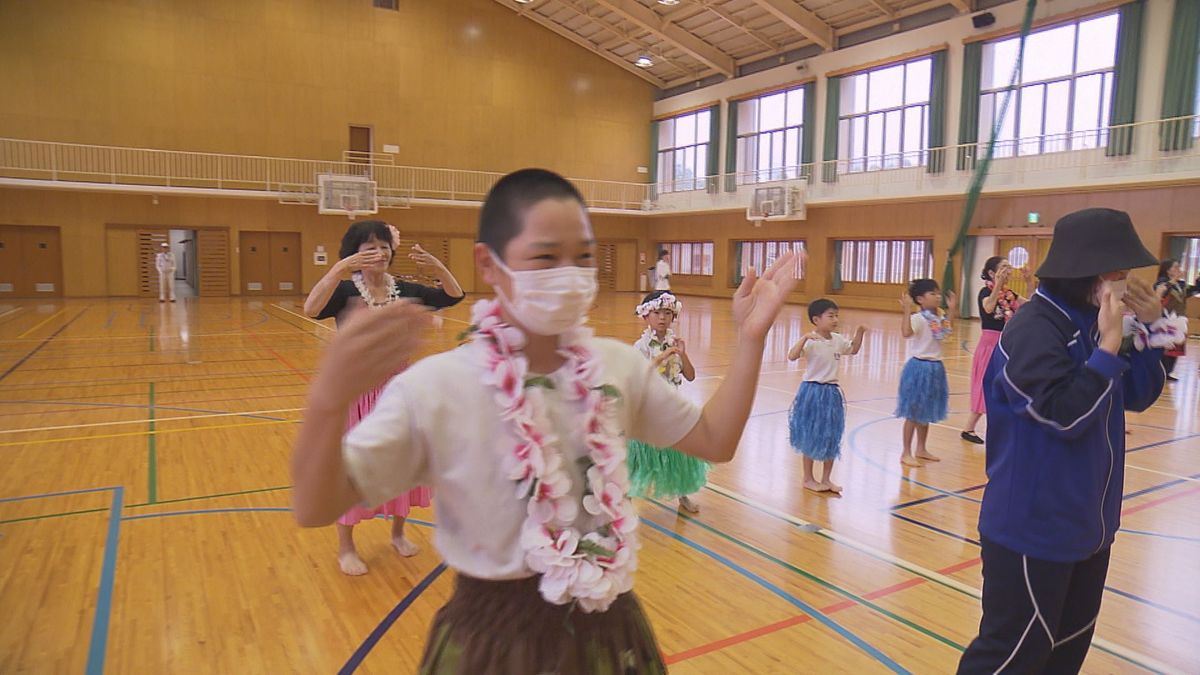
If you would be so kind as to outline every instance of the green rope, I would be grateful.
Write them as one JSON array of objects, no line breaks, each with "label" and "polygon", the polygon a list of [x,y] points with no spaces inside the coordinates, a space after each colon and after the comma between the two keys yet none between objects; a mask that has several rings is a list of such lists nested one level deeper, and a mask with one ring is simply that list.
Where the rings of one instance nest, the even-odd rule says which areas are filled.
[{"label": "green rope", "polygon": [[[992,162],[996,140],[1010,104],[1011,99],[1019,82],[1026,41],[1031,29],[1034,14],[1038,0],[1027,0],[1020,32],[1020,39],[1016,61],[998,113],[994,119],[991,134],[986,146],[983,157],[977,164],[968,190],[966,203],[955,241],[949,251],[943,275],[942,286],[944,290],[949,291],[955,289],[954,260],[962,249]],[[968,264],[964,259],[963,264]]]}]

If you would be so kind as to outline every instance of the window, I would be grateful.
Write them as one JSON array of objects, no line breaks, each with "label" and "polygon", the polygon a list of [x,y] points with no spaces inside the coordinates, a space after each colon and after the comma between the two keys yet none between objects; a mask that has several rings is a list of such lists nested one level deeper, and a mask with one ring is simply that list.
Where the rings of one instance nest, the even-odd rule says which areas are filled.
[{"label": "window", "polygon": [[671,270],[673,275],[713,276],[713,256],[714,244],[710,242],[665,242],[659,244],[658,249],[669,251],[671,255]]},{"label": "window", "polygon": [[[1109,117],[1114,80],[1119,14],[1110,13],[1031,33],[1027,39],[1021,71],[1007,110],[1000,122],[995,149],[996,158],[1103,147],[1107,144]],[[982,60],[979,138],[986,140],[991,137],[1016,61],[1020,37],[1011,38],[983,45]]]},{"label": "window", "polygon": [[734,103],[737,107],[737,170],[740,184],[800,178],[804,129],[805,86],[771,93]]},{"label": "window", "polygon": [[846,162],[844,171],[857,172],[920,166],[926,163],[932,69],[932,56],[840,78],[839,159]]},{"label": "window", "polygon": [[841,278],[844,283],[905,284],[916,278],[932,278],[933,272],[932,240],[843,240],[841,244]]},{"label": "window", "polygon": [[[774,241],[752,240],[753,241],[734,241],[735,263],[733,267],[731,281],[734,286],[739,285],[749,269],[754,268],[759,275],[772,264],[779,256],[791,251],[806,251],[806,245],[803,240],[783,241]],[[800,277],[803,280],[806,270],[804,264],[801,264]]]},{"label": "window", "polygon": [[658,183],[661,192],[687,191],[705,189],[705,178],[707,171],[711,137],[712,109],[706,109],[659,121],[658,126]]},{"label": "window", "polygon": [[1190,237],[1185,240],[1182,254],[1179,256],[1181,265],[1184,272],[1184,279],[1189,285],[1195,282],[1197,278],[1200,278],[1200,237]]}]

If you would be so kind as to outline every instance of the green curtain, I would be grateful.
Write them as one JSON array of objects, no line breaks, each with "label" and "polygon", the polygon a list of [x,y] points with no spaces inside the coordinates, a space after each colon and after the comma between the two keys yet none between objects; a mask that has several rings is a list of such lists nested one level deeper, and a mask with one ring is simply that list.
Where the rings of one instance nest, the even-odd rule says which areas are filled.
[{"label": "green curtain", "polygon": [[968,235],[964,240],[962,248],[962,263],[961,267],[962,289],[960,300],[960,317],[970,317],[974,310],[975,298],[969,296],[967,291],[970,287],[972,275],[974,271],[971,266],[974,262],[977,237]]},{"label": "green curtain", "polygon": [[928,173],[941,173],[945,169],[946,117],[946,78],[948,49],[933,53],[932,57],[928,139],[929,159],[927,166]]},{"label": "green curtain", "polygon": [[727,105],[727,123],[725,161],[725,191],[734,192],[737,188],[737,175],[738,169],[737,164],[738,142],[738,110],[740,106],[740,101],[729,101]]},{"label": "green curtain", "polygon": [[1167,257],[1178,261],[1182,261],[1187,251],[1190,238],[1186,237],[1170,237],[1168,240],[1168,255]]},{"label": "green curtain", "polygon": [[705,186],[708,193],[716,193],[720,191],[720,151],[721,129],[720,118],[721,104],[717,103],[709,108],[710,116],[709,150],[707,158]]},{"label": "green curtain", "polygon": [[831,289],[835,291],[839,291],[843,289],[842,272],[842,258],[844,241],[836,239],[833,243],[833,259],[832,280]]},{"label": "green curtain", "polygon": [[[1136,121],[1136,90],[1139,77],[1140,48],[1144,9],[1144,0],[1136,0],[1120,7],[1120,24],[1117,42],[1117,54],[1109,126],[1130,125]],[[1107,156],[1120,156],[1132,154],[1134,127],[1122,126],[1111,130],[1106,152]]]},{"label": "green curtain", "polygon": [[1033,16],[1037,6],[1037,0],[1027,0],[1020,31],[1017,56],[1007,89],[1002,98],[988,141],[984,147],[983,155],[976,167],[966,197],[966,201],[954,243],[949,250],[942,278],[942,288],[947,291],[955,289],[954,259],[964,245],[993,157],[996,137],[999,131],[999,124],[1004,118],[1011,101],[1015,85],[1019,81],[1027,38],[1032,26]]},{"label": "green curtain", "polygon": [[983,42],[975,42],[964,45],[962,92],[959,123],[957,159],[956,166],[958,170],[967,170],[975,168],[979,127]]},{"label": "green curtain", "polygon": [[1200,52],[1200,0],[1176,0],[1171,30],[1162,104],[1161,119],[1166,120],[1160,130],[1160,149],[1164,151],[1189,150],[1194,144],[1192,133],[1193,120],[1173,118],[1189,118],[1196,114],[1195,101],[1197,82],[1197,59]]},{"label": "green curtain", "polygon": [[653,200],[657,198],[659,176],[658,171],[658,167],[659,155],[658,151],[659,129],[660,122],[655,121],[650,124],[650,150],[649,173],[649,182],[651,186],[651,194],[649,198]]},{"label": "green curtain", "polygon": [[840,100],[840,77],[832,77],[826,79],[826,114],[824,128],[823,164],[822,177],[823,182],[837,182],[837,170]]},{"label": "green curtain", "polygon": [[812,175],[811,166],[814,156],[816,116],[816,81],[803,85],[803,99],[804,103],[800,161],[802,165],[801,174],[806,179]]}]

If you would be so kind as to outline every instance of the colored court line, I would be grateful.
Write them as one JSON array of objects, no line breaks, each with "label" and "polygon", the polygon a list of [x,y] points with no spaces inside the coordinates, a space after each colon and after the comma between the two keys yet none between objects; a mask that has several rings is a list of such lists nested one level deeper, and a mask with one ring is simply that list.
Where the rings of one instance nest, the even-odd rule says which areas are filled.
[{"label": "colored court line", "polygon": [[148,350],[151,354],[155,352],[155,341],[156,331],[155,327],[151,326],[149,331],[148,340]]},{"label": "colored court line", "polygon": [[1174,480],[1154,485],[1122,496],[1122,500],[1127,500],[1187,483],[1189,480],[1193,480],[1200,476],[1200,472],[1191,476],[1186,479],[1181,477]]},{"label": "colored court line", "polygon": [[59,335],[64,330],[87,311],[87,306],[55,331],[40,342],[32,349],[6,370],[0,376],[0,381],[2,381],[42,349]]},{"label": "colored court line", "polygon": [[148,450],[148,500],[151,504],[157,501],[157,455],[156,442],[157,436],[155,422],[155,382],[149,382],[149,402],[148,409],[149,421]]},{"label": "colored court line", "polygon": [[854,427],[847,436],[847,448],[870,464],[886,474],[898,477],[902,480],[940,494],[945,497],[955,498],[978,504],[982,501],[951,491],[940,488],[909,477],[902,473],[888,468],[876,461],[865,452],[859,451],[857,443],[858,434],[866,428],[881,422],[898,419],[893,416],[886,416],[867,421]]},{"label": "colored court line", "polygon": [[1119,532],[1151,537],[1172,540],[1183,541],[1187,542],[1200,543],[1200,537],[1193,537],[1140,530],[1121,528]]},{"label": "colored court line", "polygon": [[[292,485],[288,485],[231,492],[201,495],[159,501],[155,503],[145,502],[126,505],[127,509],[140,508],[148,506],[162,506],[168,504],[247,495],[291,489]],[[105,508],[87,509],[23,517],[5,520],[0,520],[0,525],[30,521],[95,513],[105,511]],[[0,500],[1,502],[10,500]]]},{"label": "colored court line", "polygon": [[[949,495],[941,494],[901,503],[889,508],[894,511],[947,498]],[[985,488],[987,484],[981,484],[953,491],[955,494],[961,494],[978,490]]]},{"label": "colored court line", "polygon": [[857,647],[893,672],[900,673],[908,673],[902,667],[878,649],[828,617],[825,614],[779,587],[722,555],[704,546],[655,523],[648,520],[642,520],[643,524],[664,535],[682,543],[733,570],[801,610]]},{"label": "colored court line", "polygon": [[[960,651],[966,648],[949,639],[871,602],[867,595],[858,595],[795,565],[779,558],[758,547],[748,543],[706,523],[695,516],[679,513],[685,520],[760,557],[801,576],[832,592],[845,598],[853,603],[866,607],[924,635]],[[925,581],[917,578],[897,585],[887,592],[874,596],[880,597]],[[647,500],[667,512],[676,513],[675,509],[666,506],[656,500]],[[841,605],[833,605],[839,609]]]},{"label": "colored court line", "polygon": [[235,424],[217,425],[179,429],[157,430],[152,432],[146,431],[71,437],[51,439],[43,439],[27,441],[6,442],[0,443],[0,447],[50,444],[77,441],[99,440],[104,439],[141,436],[149,434],[160,435],[203,431],[210,430],[282,424],[296,424],[302,421],[298,420],[270,420]]},{"label": "colored court line", "polygon": [[[255,417],[277,421],[290,421],[279,418],[263,417],[268,413],[283,413],[304,411],[303,407],[277,409],[259,410],[240,412],[204,412],[200,414],[184,416],[161,418],[156,418],[153,397],[155,383],[150,382],[151,403],[147,410],[149,415],[148,419],[101,422],[26,428],[9,430],[0,430],[0,435],[19,433],[34,433],[64,430],[150,423],[152,432],[156,422],[167,422],[228,417]],[[167,410],[174,410],[169,407],[163,407]]]},{"label": "colored court line", "polygon": [[4,312],[0,314],[0,320],[6,317],[14,314],[18,312],[23,308],[20,307],[15,307]]},{"label": "colored court line", "polygon": [[[813,528],[813,533],[863,553],[874,558],[927,579],[932,582],[978,600],[982,597],[981,591],[958,580],[869,545],[832,530],[814,524],[722,487],[710,484],[705,488],[731,500],[796,526]],[[1093,645],[1105,652],[1146,670],[1162,673],[1174,673],[1178,671],[1149,656],[1114,643],[1105,638],[1093,638]],[[902,517],[898,513],[893,516]]]},{"label": "colored court line", "polygon": [[17,339],[25,338],[26,337],[65,312],[66,308],[65,307],[47,317],[19,335],[18,335]]},{"label": "colored court line", "polygon": [[112,499],[98,593],[85,673],[89,675],[101,675],[104,670],[116,569],[121,519],[120,514],[123,507],[123,487],[114,487],[112,491]]},{"label": "colored court line", "polygon": [[[28,384],[14,385],[6,387],[6,391],[16,391],[30,389],[56,389],[125,384],[141,384],[151,381],[147,379],[140,380],[125,378],[109,378],[100,380],[56,382],[52,384]],[[260,378],[268,376],[276,376],[295,375],[304,372],[313,373],[316,369],[307,371],[287,370],[235,373],[226,373],[191,377],[181,376],[172,378],[172,384],[199,382],[203,381],[248,378]],[[0,375],[1,380],[5,375]]]},{"label": "colored court line", "polygon": [[339,675],[348,675],[355,672],[369,653],[391,627],[419,596],[425,592],[447,568],[446,563],[442,562],[407,593],[393,609],[369,635],[350,657],[339,671]]},{"label": "colored court line", "polygon": [[1125,516],[1144,510],[1151,508],[1155,506],[1200,492],[1200,487],[1193,487],[1193,488],[1169,495],[1147,502],[1126,508],[1122,510],[1122,515]]},{"label": "colored court line", "polygon": [[[261,357],[263,358],[247,358],[208,360],[182,360],[162,361],[147,363],[108,363],[100,365],[89,365],[34,368],[29,368],[24,372],[51,373],[61,373],[74,370],[91,371],[107,369],[150,368],[174,367],[191,365],[217,366],[269,361],[271,358]],[[99,357],[110,356],[105,354],[94,354]],[[42,361],[49,360],[43,357]],[[76,361],[79,357],[73,357]]]}]

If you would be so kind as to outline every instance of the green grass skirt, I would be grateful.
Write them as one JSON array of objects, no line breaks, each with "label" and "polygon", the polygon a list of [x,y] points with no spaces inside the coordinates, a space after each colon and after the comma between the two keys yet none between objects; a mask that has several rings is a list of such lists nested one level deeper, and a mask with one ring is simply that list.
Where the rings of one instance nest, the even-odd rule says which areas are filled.
[{"label": "green grass skirt", "polygon": [[628,443],[628,463],[632,495],[668,499],[689,495],[697,492],[707,483],[707,475],[711,465],[704,461],[670,448],[659,448],[631,439]]}]

